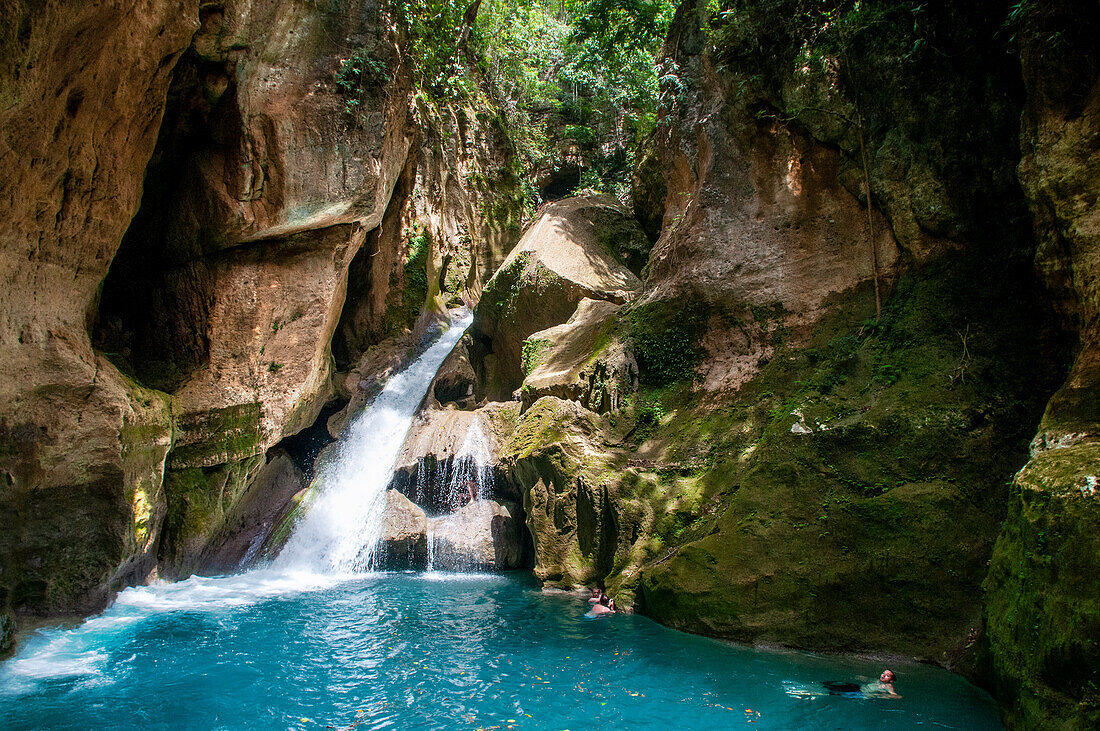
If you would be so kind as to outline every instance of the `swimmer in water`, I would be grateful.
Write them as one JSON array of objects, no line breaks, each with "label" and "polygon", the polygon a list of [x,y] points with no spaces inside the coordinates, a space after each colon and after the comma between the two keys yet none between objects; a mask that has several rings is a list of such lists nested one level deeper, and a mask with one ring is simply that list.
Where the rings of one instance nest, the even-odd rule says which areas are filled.
[{"label": "swimmer in water", "polygon": [[822,683],[830,695],[836,695],[848,697],[877,698],[901,698],[892,685],[897,675],[891,670],[887,669],[882,672],[877,681],[861,684],[850,682],[826,681]]},{"label": "swimmer in water", "polygon": [[586,616],[592,617],[608,615],[616,613],[615,604],[614,600],[609,598],[601,592],[600,598],[598,602],[593,604]]},{"label": "swimmer in water", "polygon": [[901,698],[892,685],[896,678],[896,676],[892,670],[886,669],[881,674],[878,680],[861,686],[860,690],[864,697],[873,698]]}]

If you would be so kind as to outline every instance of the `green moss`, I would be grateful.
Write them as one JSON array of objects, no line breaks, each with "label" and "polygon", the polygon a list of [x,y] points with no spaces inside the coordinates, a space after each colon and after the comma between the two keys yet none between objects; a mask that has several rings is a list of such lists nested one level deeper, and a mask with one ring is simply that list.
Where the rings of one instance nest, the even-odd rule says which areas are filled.
[{"label": "green moss", "polygon": [[1100,495],[1097,491],[1100,444],[1091,443],[1049,451],[1032,460],[1017,477],[1009,501],[1009,511],[991,561],[986,589],[986,660],[999,696],[1009,700],[1006,710],[1011,723],[1022,728],[1074,729],[1100,727],[1100,595],[1096,590],[1096,577],[1100,569]]},{"label": "green moss", "polygon": [[262,454],[247,459],[213,467],[198,467],[168,470],[165,475],[164,485],[167,505],[160,555],[160,568],[167,575],[186,576],[195,569],[202,550],[208,541],[221,527],[226,515],[230,512],[256,472],[265,462]]},{"label": "green moss", "polygon": [[[952,256],[902,280],[876,325],[869,286],[834,298],[827,314],[798,345],[782,340],[759,374],[731,398],[703,407],[687,381],[662,390],[643,389],[638,403],[660,405],[660,417],[635,406],[635,419],[656,423],[643,447],[658,463],[637,486],[656,517],[648,531],[662,545],[656,563],[642,569],[640,608],[661,621],[683,629],[751,641],[764,640],[815,648],[896,650],[947,663],[973,662],[974,649],[966,640],[980,613],[980,585],[996,534],[1006,481],[1026,458],[1026,446],[1044,398],[1043,384],[1053,384],[1059,368],[1036,357],[1045,322],[1032,302],[1001,297],[997,287],[977,285],[979,262]],[[886,612],[891,619],[868,631],[859,617]],[[985,281],[1020,281],[1010,266]],[[968,333],[966,358],[960,333]],[[753,313],[767,321],[774,312]]]},{"label": "green moss", "polygon": [[262,407],[259,401],[222,408],[185,414],[177,418],[177,431],[176,444],[169,456],[171,466],[175,468],[210,466],[247,458],[255,455],[264,448],[265,435],[261,429]]},{"label": "green moss", "polygon": [[694,377],[694,370],[705,355],[699,340],[706,329],[711,312],[705,302],[692,298],[653,302],[633,308],[628,314],[629,324],[628,336],[639,367],[639,379],[644,385],[660,386]]},{"label": "green moss", "polygon": [[530,263],[531,256],[529,252],[520,252],[513,260],[499,270],[486,285],[477,309],[478,320],[489,322],[496,322],[508,317],[514,307],[514,302],[523,285],[524,275]]},{"label": "green moss", "polygon": [[552,344],[550,340],[530,337],[524,341],[522,348],[522,364],[524,376],[528,376],[539,365],[543,362],[546,354]]}]

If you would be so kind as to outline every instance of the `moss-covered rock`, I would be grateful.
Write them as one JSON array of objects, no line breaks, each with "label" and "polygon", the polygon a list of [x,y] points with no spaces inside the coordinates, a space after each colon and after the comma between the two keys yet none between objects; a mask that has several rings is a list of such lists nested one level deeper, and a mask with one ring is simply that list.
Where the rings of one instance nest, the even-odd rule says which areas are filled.
[{"label": "moss-covered rock", "polygon": [[10,652],[14,645],[15,621],[11,614],[5,611],[0,613],[0,658],[4,657]]},{"label": "moss-covered rock", "polygon": [[203,553],[218,532],[223,529],[226,519],[265,462],[262,454],[245,459],[209,467],[191,467],[167,470],[164,483],[167,500],[167,512],[159,554],[160,573],[167,578],[185,577],[199,570]]},{"label": "moss-covered rock", "polygon": [[536,576],[550,585],[568,587],[590,583],[609,574],[623,539],[619,527],[632,511],[619,499],[610,470],[611,453],[601,448],[601,428],[596,416],[574,402],[552,397],[540,398],[520,419],[510,441],[503,450],[502,461],[507,465],[509,478],[522,492],[528,528],[534,541]]},{"label": "moss-covered rock", "polygon": [[1100,592],[1096,581],[1100,571],[1100,444],[1091,442],[1048,451],[1034,458],[1016,477],[1009,500],[1009,511],[993,555],[986,584],[986,650],[995,689],[1005,703],[1006,719],[1013,728],[1081,729],[1100,727]]},{"label": "moss-covered rock", "polygon": [[634,296],[642,283],[624,264],[609,242],[632,239],[622,232],[631,231],[644,238],[637,226],[615,203],[600,196],[586,195],[548,204],[486,286],[476,310],[473,328],[474,347],[470,350],[481,386],[478,396],[507,401],[521,385],[525,377],[523,344],[533,333],[567,322],[582,299],[589,298],[622,304]]},{"label": "moss-covered rock", "polygon": [[523,342],[523,354],[525,377],[520,394],[525,409],[540,398],[549,395],[576,401],[591,411],[601,413],[617,410],[637,386],[637,366],[632,352],[619,334],[621,327],[618,316],[621,306],[611,302],[586,298],[580,302],[568,322],[534,333]]},{"label": "moss-covered rock", "polygon": [[1058,370],[1035,355],[1045,327],[1041,310],[999,297],[998,288],[1009,279],[1025,289],[1028,274],[1008,266],[991,285],[964,287],[982,262],[952,256],[903,280],[879,323],[863,319],[874,310],[868,287],[835,299],[805,342],[780,343],[759,374],[716,410],[693,407],[687,390],[652,392],[662,411],[639,450],[660,465],[673,461],[699,464],[701,495],[680,518],[656,524],[664,545],[660,559],[642,568],[640,607],[657,619],[678,628],[747,641],[764,641],[833,650],[890,650],[970,671],[974,664],[974,642],[980,623],[981,584],[1001,519],[1005,481],[1027,457],[1028,424],[1034,422]]}]

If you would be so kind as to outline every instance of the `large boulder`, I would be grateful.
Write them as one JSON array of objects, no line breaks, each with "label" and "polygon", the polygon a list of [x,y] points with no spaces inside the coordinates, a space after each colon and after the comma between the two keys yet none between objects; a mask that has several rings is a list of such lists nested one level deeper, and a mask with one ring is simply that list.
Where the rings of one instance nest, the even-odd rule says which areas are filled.
[{"label": "large boulder", "polygon": [[431,568],[454,571],[518,569],[524,567],[526,533],[517,517],[516,506],[478,498],[452,514],[431,519],[430,525],[431,555]]},{"label": "large boulder", "polygon": [[389,570],[421,569],[427,565],[427,543],[428,527],[426,514],[422,509],[396,490],[388,490],[386,494],[386,502],[378,550],[380,567]]},{"label": "large boulder", "polygon": [[638,520],[636,506],[621,496],[618,476],[612,468],[613,455],[605,443],[606,437],[595,415],[575,402],[548,396],[538,400],[521,418],[503,452],[503,458],[510,480],[522,491],[527,523],[534,544],[535,576],[551,585],[568,588],[591,583],[610,574],[620,549],[631,544]]},{"label": "large boulder", "polygon": [[541,397],[549,395],[576,401],[590,410],[601,414],[618,409],[625,397],[637,388],[637,367],[632,354],[617,335],[618,315],[623,306],[609,301],[586,298],[579,303],[577,309],[567,322],[532,334],[524,341],[523,348],[525,378],[520,392],[524,408],[528,408]]},{"label": "large boulder", "polygon": [[638,225],[613,201],[597,195],[584,195],[547,204],[486,286],[476,310],[472,333],[471,356],[480,381],[479,399],[508,400],[524,381],[523,343],[532,333],[566,322],[572,316],[581,300],[588,298],[622,304],[632,299],[641,286],[640,280],[625,264],[612,245],[608,231]]}]

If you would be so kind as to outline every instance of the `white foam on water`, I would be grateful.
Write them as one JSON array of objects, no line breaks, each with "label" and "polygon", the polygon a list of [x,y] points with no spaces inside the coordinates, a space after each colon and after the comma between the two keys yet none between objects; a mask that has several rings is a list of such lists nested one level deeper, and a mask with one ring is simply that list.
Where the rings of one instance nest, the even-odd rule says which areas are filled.
[{"label": "white foam on water", "polygon": [[441,364],[473,320],[466,312],[425,353],[405,370],[391,378],[372,405],[355,420],[340,451],[339,459],[317,479],[318,491],[282,554],[272,564],[240,574],[222,577],[194,577],[175,583],[158,583],[123,590],[107,610],[73,628],[46,628],[27,640],[15,656],[0,666],[0,697],[30,692],[41,680],[79,678],[81,682],[108,683],[118,681],[125,673],[104,673],[111,648],[121,645],[150,617],[172,612],[223,612],[256,604],[268,599],[327,589],[349,580],[360,579],[370,564],[380,529],[385,489],[391,479],[396,458],[416,411]]},{"label": "white foam on water", "polygon": [[99,677],[106,668],[110,649],[125,642],[149,617],[174,612],[216,613],[257,604],[268,599],[327,589],[346,581],[361,578],[354,574],[320,574],[301,571],[276,572],[270,569],[260,569],[242,574],[222,577],[194,577],[175,583],[159,583],[126,589],[117,596],[114,603],[100,615],[88,619],[74,628],[42,628],[21,647],[17,655],[0,667],[0,695],[25,693],[33,689],[36,682],[53,679],[81,678],[113,682],[121,677]]}]

